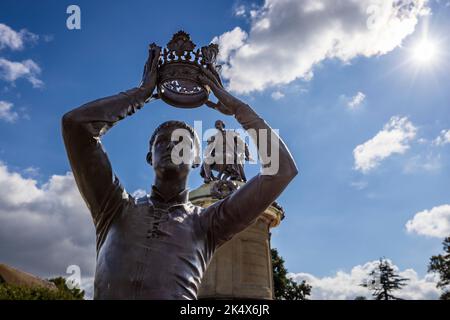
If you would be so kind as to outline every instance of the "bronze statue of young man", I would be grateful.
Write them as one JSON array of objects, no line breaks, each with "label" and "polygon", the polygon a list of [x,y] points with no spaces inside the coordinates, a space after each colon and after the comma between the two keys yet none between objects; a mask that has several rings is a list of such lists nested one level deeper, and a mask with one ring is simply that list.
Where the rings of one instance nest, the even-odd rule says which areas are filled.
[{"label": "bronze statue of young man", "polygon": [[[198,139],[191,127],[182,122],[175,121],[164,123],[156,129],[150,141],[150,149],[147,159],[156,171],[151,196],[135,199],[127,193],[113,172],[110,162],[101,144],[100,137],[117,122],[134,113],[148,101],[155,90],[160,49],[154,46],[150,48],[141,86],[113,96],[93,101],[69,112],[62,119],[63,137],[74,176],[80,191],[92,214],[97,236],[97,257],[94,299],[196,299],[202,277],[215,251],[218,247],[251,224],[279,195],[297,173],[296,165],[284,143],[280,139],[279,148],[279,169],[276,174],[270,175],[259,174],[233,194],[205,209],[193,206],[188,200],[187,180],[190,170],[199,154]],[[219,100],[219,104],[207,103],[223,113],[234,116],[245,129],[272,129],[249,106],[231,95],[207,71],[198,78],[202,84],[209,87]],[[175,144],[171,138],[172,130],[182,128],[189,130],[192,149],[188,161],[177,165],[172,162],[171,152]]]}]

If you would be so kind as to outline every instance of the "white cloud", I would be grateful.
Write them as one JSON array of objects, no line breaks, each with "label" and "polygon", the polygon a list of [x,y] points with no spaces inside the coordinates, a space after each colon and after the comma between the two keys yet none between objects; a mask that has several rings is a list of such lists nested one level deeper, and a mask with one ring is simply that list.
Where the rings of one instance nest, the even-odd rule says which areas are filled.
[{"label": "white cloud", "polygon": [[39,36],[28,31],[25,28],[18,32],[14,30],[8,26],[0,22],[0,50],[5,49],[3,48],[8,48],[12,50],[23,50],[25,42],[36,42],[39,38]]},{"label": "white cloud", "polygon": [[351,97],[347,103],[347,106],[348,108],[353,110],[358,108],[365,100],[366,96],[365,94],[361,92],[357,92],[352,98]]},{"label": "white cloud", "polygon": [[28,80],[35,88],[42,87],[43,83],[38,77],[41,72],[40,68],[33,60],[29,59],[19,62],[10,61],[6,59],[0,57],[0,78],[8,82],[14,83],[18,78],[24,78]]},{"label": "white cloud", "polygon": [[446,130],[442,130],[440,134],[433,142],[434,145],[438,146],[442,146],[450,143],[450,129]]},{"label": "white cloud", "polygon": [[132,194],[133,197],[137,199],[143,197],[147,195],[147,192],[145,190],[141,189],[136,189],[138,190],[135,190]]},{"label": "white cloud", "polygon": [[93,275],[95,263],[95,233],[90,214],[79,193],[71,173],[63,175],[54,175],[43,185],[39,186],[37,181],[12,171],[4,164],[0,163],[0,227],[0,255],[2,262],[43,277],[55,275],[65,275],[67,266],[74,264],[80,266],[82,277]]},{"label": "white cloud", "polygon": [[355,182],[351,182],[350,185],[354,188],[358,190],[362,190],[366,188],[367,188],[368,184],[368,182],[366,181],[353,181]]},{"label": "white cloud", "polygon": [[277,100],[279,100],[283,98],[284,97],[286,96],[281,92],[279,91],[276,91],[271,94],[272,99]]},{"label": "white cloud", "polygon": [[212,43],[218,43],[220,48],[218,59],[219,62],[224,63],[228,63],[231,55],[234,51],[241,47],[246,39],[247,35],[245,31],[238,27],[235,27],[232,31],[226,32],[220,36],[213,38]]},{"label": "white cloud", "polygon": [[[352,268],[350,272],[342,271],[338,271],[334,275],[326,277],[319,277],[306,273],[291,274],[294,280],[298,282],[305,280],[312,286],[311,299],[318,300],[352,300],[358,296],[364,296],[372,300],[370,292],[365,288],[359,285],[365,282],[369,274],[378,263],[378,261],[371,261],[362,265],[358,265]],[[401,277],[410,278],[405,287],[394,294],[394,295],[404,299],[410,299],[414,300],[425,299],[438,299],[441,293],[436,287],[438,276],[434,274],[427,274],[422,278],[412,269],[406,269],[400,272],[397,266],[393,266],[395,271],[399,273]]]},{"label": "white cloud", "polygon": [[26,167],[23,171],[23,173],[25,176],[32,177],[36,177],[40,175],[40,169],[32,166],[27,168]]},{"label": "white cloud", "polygon": [[43,40],[46,42],[50,42],[54,40],[55,36],[54,38],[54,35],[50,34],[45,35],[43,36]]},{"label": "white cloud", "polygon": [[92,300],[94,295],[94,278],[93,276],[91,277],[82,277],[81,282],[81,286],[80,284],[81,289],[85,291],[84,299],[87,300]]},{"label": "white cloud", "polygon": [[0,120],[4,120],[4,121],[12,123],[16,121],[18,117],[18,114],[14,111],[12,110],[13,106],[13,104],[9,102],[0,100]]},{"label": "white cloud", "polygon": [[[78,190],[73,175],[69,172],[64,175],[53,175],[41,186],[35,179],[26,177],[26,175],[34,176],[38,169],[34,167],[23,169],[24,174],[10,170],[4,163],[0,162],[0,217],[0,256],[1,262],[42,277],[47,277],[59,275],[68,276],[66,272],[68,265],[78,265],[81,270],[82,281],[81,286],[88,298],[92,298],[96,255],[95,244],[95,231],[91,216]],[[139,189],[132,194],[137,195],[144,195],[146,191]]]},{"label": "white cloud", "polygon": [[[310,76],[314,66],[327,59],[339,59],[345,63],[358,56],[369,57],[388,53],[400,45],[405,38],[414,32],[419,17],[427,12],[427,0],[355,0],[335,1],[313,0],[266,0],[260,9],[250,11],[251,25],[248,34],[239,28],[235,28],[232,32],[239,33],[241,43],[236,49],[237,40],[223,38],[219,42],[225,49],[224,60],[230,62],[222,68],[222,76],[229,80],[229,88],[238,93],[246,93],[257,90],[261,90],[274,85],[287,84],[295,80]],[[231,45],[229,40],[236,50],[227,50]]]},{"label": "white cloud", "polygon": [[413,218],[406,223],[406,230],[411,233],[415,233],[426,236],[433,237],[443,238],[450,235],[450,205],[446,204],[432,208],[431,210],[426,210],[416,213]]},{"label": "white cloud", "polygon": [[438,172],[442,167],[442,163],[440,154],[435,155],[431,152],[425,155],[420,154],[412,157],[406,161],[403,172],[408,174],[422,171],[431,172]]},{"label": "white cloud", "polygon": [[355,148],[353,152],[355,163],[355,169],[360,171],[366,173],[375,168],[386,158],[394,154],[402,154],[410,148],[409,143],[416,137],[417,128],[405,117],[394,116],[389,121],[380,132],[379,132],[371,139]]},{"label": "white cloud", "polygon": [[235,7],[234,12],[235,16],[241,17],[245,17],[246,15],[246,7],[244,5],[240,5]]}]

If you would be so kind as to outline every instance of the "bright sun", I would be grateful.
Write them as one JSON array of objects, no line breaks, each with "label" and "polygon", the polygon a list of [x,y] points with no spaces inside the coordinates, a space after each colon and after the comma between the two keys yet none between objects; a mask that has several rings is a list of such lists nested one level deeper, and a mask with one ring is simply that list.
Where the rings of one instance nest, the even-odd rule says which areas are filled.
[{"label": "bright sun", "polygon": [[412,57],[415,63],[422,65],[427,65],[435,63],[437,59],[438,53],[438,48],[437,43],[429,39],[421,39],[412,49]]}]

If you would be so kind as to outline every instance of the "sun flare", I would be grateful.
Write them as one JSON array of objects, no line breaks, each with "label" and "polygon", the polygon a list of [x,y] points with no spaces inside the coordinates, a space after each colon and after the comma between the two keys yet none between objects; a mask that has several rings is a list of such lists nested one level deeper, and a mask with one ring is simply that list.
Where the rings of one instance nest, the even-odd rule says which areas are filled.
[{"label": "sun flare", "polygon": [[438,47],[436,42],[426,38],[420,40],[412,49],[412,57],[413,61],[419,65],[428,65],[433,64],[437,61],[438,55]]}]

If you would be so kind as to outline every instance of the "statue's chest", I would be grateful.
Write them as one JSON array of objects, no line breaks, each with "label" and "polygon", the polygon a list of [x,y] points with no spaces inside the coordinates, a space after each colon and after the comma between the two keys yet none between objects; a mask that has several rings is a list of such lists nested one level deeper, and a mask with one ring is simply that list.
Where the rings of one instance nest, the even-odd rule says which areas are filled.
[{"label": "statue's chest", "polygon": [[124,241],[136,245],[167,247],[176,247],[180,249],[186,246],[192,245],[193,242],[197,242],[201,236],[199,232],[195,217],[182,206],[175,208],[160,208],[152,206],[141,206],[123,214],[120,219],[116,222],[115,228],[116,237],[120,237]]}]

